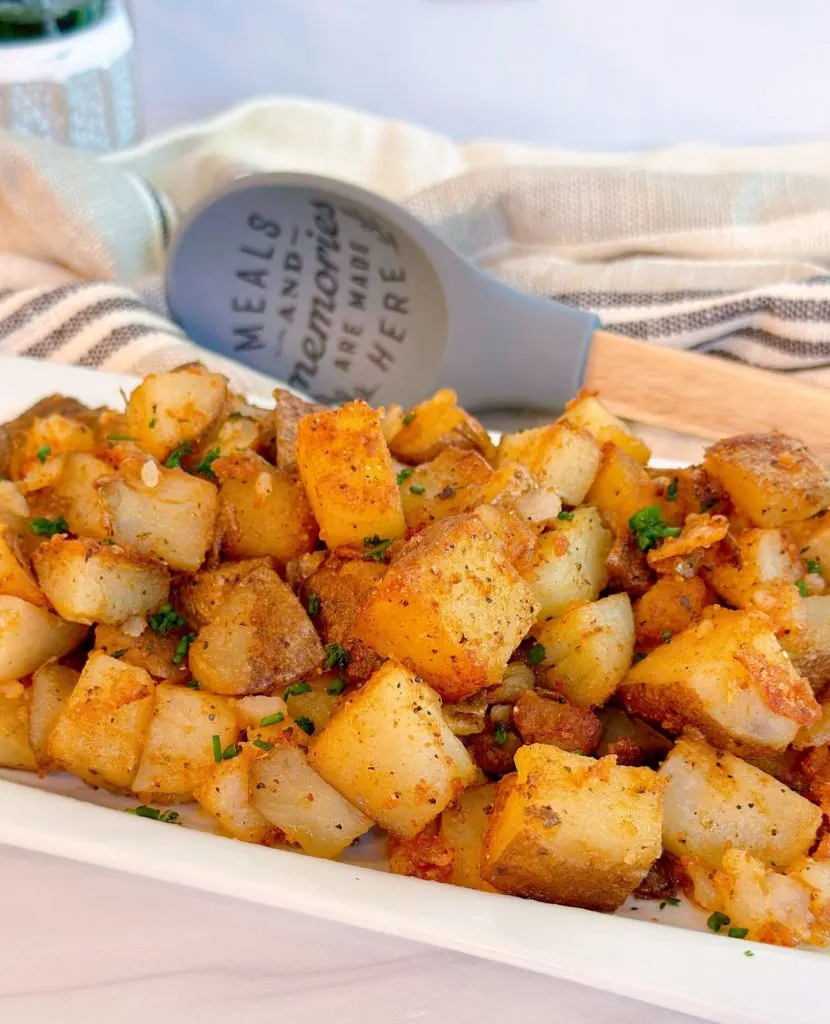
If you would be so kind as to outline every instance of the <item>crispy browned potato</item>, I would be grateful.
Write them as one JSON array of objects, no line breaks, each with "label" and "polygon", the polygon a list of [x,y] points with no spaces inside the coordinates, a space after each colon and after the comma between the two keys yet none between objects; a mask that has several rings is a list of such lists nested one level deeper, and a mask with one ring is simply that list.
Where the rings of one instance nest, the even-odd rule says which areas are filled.
[{"label": "crispy browned potato", "polygon": [[4,595],[0,597],[0,683],[29,675],[52,658],[58,658],[67,654],[80,644],[87,631],[86,626],[68,622],[46,610],[28,603],[16,597]]},{"label": "crispy browned potato", "polygon": [[440,821],[440,836],[452,852],[451,871],[449,880],[452,884],[492,892],[496,891],[481,875],[481,864],[485,834],[494,803],[496,784],[487,783],[470,787],[442,813]]},{"label": "crispy browned potato", "polygon": [[642,509],[661,504],[658,497],[656,484],[638,461],[613,444],[605,443],[602,450],[602,463],[590,489],[585,497],[585,502],[596,507],[617,537],[628,532],[630,517]]},{"label": "crispy browned potato", "polygon": [[416,531],[441,519],[468,511],[481,502],[483,493],[494,474],[487,462],[478,452],[451,447],[442,450],[436,458],[413,469],[406,469],[399,474],[401,496],[406,526],[409,531]]},{"label": "crispy browned potato", "polygon": [[323,660],[323,648],[317,633],[295,595],[273,570],[258,566],[230,587],[218,613],[201,627],[189,650],[189,664],[192,673],[204,689],[214,693],[232,695],[267,693],[277,687],[317,671]]},{"label": "crispy browned potato", "polygon": [[49,757],[48,744],[53,728],[64,709],[78,680],[80,673],[67,666],[50,661],[33,673],[30,691],[30,701],[29,739],[41,772],[53,767]]},{"label": "crispy browned potato", "polygon": [[482,876],[501,892],[547,901],[604,910],[617,909],[642,880],[655,859],[661,854],[662,780],[649,768],[618,767],[613,758],[594,759],[564,752],[555,746],[537,744],[522,747],[516,754],[517,773],[499,783],[484,842]]},{"label": "crispy browned potato", "polygon": [[277,467],[295,478],[299,473],[295,448],[299,421],[306,416],[326,411],[326,406],[310,401],[279,387],[272,393],[276,404],[271,416],[275,441],[275,458]]},{"label": "crispy browned potato", "polygon": [[220,481],[220,504],[224,513],[223,552],[232,558],[272,557],[283,567],[291,560],[314,550],[318,537],[318,529],[302,486],[286,473],[271,466],[260,456],[252,452],[236,452],[213,463],[213,471]]},{"label": "crispy browned potato", "polygon": [[29,730],[31,707],[31,690],[26,688],[21,683],[15,682],[0,684],[0,767],[32,771],[37,770],[37,758],[30,742]]},{"label": "crispy browned potato", "polygon": [[47,607],[49,602],[40,589],[31,569],[30,562],[17,535],[9,525],[0,520],[0,594],[17,597],[32,604]]},{"label": "crispy browned potato", "polygon": [[34,553],[34,565],[40,587],[56,610],[66,620],[88,624],[99,622],[116,625],[134,616],[145,617],[167,601],[170,585],[170,574],[166,567],[157,561],[118,546],[87,539],[71,539],[59,535],[44,543]]},{"label": "crispy browned potato", "polygon": [[773,622],[762,613],[709,608],[700,622],[675,635],[670,643],[660,645],[633,667],[620,685],[619,694],[626,708],[676,735],[686,726],[696,726],[712,744],[742,755],[759,755],[782,750],[791,743],[800,726],[812,724],[821,714],[808,683],[795,670],[775,637]]},{"label": "crispy browned potato", "polygon": [[609,412],[596,396],[583,391],[579,396],[568,403],[560,421],[568,422],[575,427],[589,432],[601,445],[611,442],[642,465],[647,463],[651,453],[647,445],[640,439],[631,433],[623,422]]},{"label": "crispy browned potato", "polygon": [[593,754],[602,736],[602,725],[594,712],[587,708],[574,706],[543,695],[535,690],[524,690],[513,705],[512,720],[525,744],[551,744],[572,753]]},{"label": "crispy browned potato", "polygon": [[704,608],[711,602],[706,586],[698,576],[688,578],[676,574],[662,577],[634,604],[634,616],[637,642],[646,648],[669,641],[673,635],[680,632],[700,619]]},{"label": "crispy browned potato", "polygon": [[382,655],[402,662],[429,682],[446,700],[455,701],[500,680],[510,656],[535,618],[537,607],[531,591],[515,567],[510,555],[516,548],[504,542],[506,529],[521,525],[489,505],[473,513],[444,520],[419,533],[392,562],[388,570],[354,620],[354,634]]},{"label": "crispy browned potato", "polygon": [[173,682],[183,682],[189,678],[190,674],[187,664],[177,657],[177,648],[181,638],[179,633],[160,633],[147,626],[138,635],[134,635],[133,623],[129,623],[130,633],[126,632],[124,627],[100,623],[96,626],[94,648],[108,655],[116,656],[125,663],[145,669],[155,679]]},{"label": "crispy browned potato", "polygon": [[320,526],[320,536],[330,548],[345,545],[361,545],[365,539],[377,536],[380,541],[403,536],[405,525],[395,471],[380,425],[380,414],[362,402],[352,402],[342,407],[302,418],[297,427],[296,451],[299,473],[315,517]]},{"label": "crispy browned potato", "polygon": [[97,485],[98,481],[115,476],[114,466],[90,452],[69,452],[63,456],[61,474],[51,490],[57,502],[57,510],[64,516],[71,531],[76,534],[99,540],[107,538],[107,531],[104,506],[100,499]]},{"label": "crispy browned potato", "polygon": [[239,754],[235,757],[214,763],[194,791],[194,796],[201,806],[216,822],[222,832],[242,841],[270,846],[277,845],[285,840],[285,835],[263,816],[252,803],[250,795],[252,765],[260,755],[260,750],[249,743],[239,744]]},{"label": "crispy browned potato", "polygon": [[567,505],[577,505],[583,501],[597,474],[602,458],[601,446],[591,434],[563,420],[546,426],[524,430],[514,434],[503,434],[498,449],[498,466],[508,462],[519,462],[527,467],[541,486],[551,487]]},{"label": "crispy browned potato", "polygon": [[42,417],[34,417],[27,427],[14,433],[9,462],[9,476],[14,480],[24,479],[29,473],[41,470],[45,461],[70,451],[88,451],[95,446],[95,435],[90,426],[79,420],[56,412]]},{"label": "crispy browned potato", "polygon": [[393,455],[402,462],[412,465],[428,462],[437,457],[442,450],[449,447],[477,451],[492,465],[496,462],[496,450],[487,432],[478,421],[457,404],[457,394],[450,389],[441,389],[430,398],[416,406],[400,419],[400,429],[390,437],[389,446]]},{"label": "crispy browned potato", "polygon": [[741,435],[719,441],[707,450],[704,465],[706,470],[722,484],[737,510],[748,518],[754,526],[774,527],[805,520],[830,506],[830,473],[812,454],[803,443],[780,433]]},{"label": "crispy browned potato", "polygon": [[543,622],[554,616],[560,615],[573,601],[594,601],[608,582],[606,562],[613,540],[596,509],[586,506],[574,510],[569,519],[557,522],[556,529],[543,534],[536,545],[533,568],[529,580],[539,606],[538,621]]},{"label": "crispy browned potato", "polygon": [[274,565],[269,557],[262,557],[237,561],[229,561],[211,569],[205,569],[179,580],[176,589],[176,599],[191,626],[200,627],[221,616],[235,585],[258,569],[271,570]]}]

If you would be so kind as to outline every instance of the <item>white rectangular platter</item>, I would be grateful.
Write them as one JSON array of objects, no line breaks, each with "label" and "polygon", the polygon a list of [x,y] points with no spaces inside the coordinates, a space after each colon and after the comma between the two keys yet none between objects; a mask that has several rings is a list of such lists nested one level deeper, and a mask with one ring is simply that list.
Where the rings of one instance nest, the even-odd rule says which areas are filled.
[{"label": "white rectangular platter", "polygon": [[[379,842],[368,836],[340,862],[321,861],[296,853],[253,846],[212,834],[208,819],[193,807],[181,809],[188,829],[121,813],[135,802],[90,789],[69,775],[36,776],[0,769],[0,842],[315,916],[519,966],[727,1024],[818,1024],[829,1019],[830,955],[818,951],[780,949],[707,933],[704,916],[687,904],[660,909],[657,903],[634,899],[613,916],[427,882],[388,874]],[[134,379],[41,362],[0,358],[0,421],[8,419],[47,394],[60,392],[90,404],[123,405],[120,389],[132,390]]]}]

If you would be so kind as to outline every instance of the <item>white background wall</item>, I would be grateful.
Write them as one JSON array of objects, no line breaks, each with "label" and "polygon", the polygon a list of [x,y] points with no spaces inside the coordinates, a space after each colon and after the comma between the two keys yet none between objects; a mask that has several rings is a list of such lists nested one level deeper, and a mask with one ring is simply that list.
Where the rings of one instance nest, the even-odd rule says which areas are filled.
[{"label": "white background wall", "polygon": [[253,95],[279,92],[333,100],[384,115],[414,120],[459,139],[486,136],[582,148],[636,148],[686,141],[752,143],[830,137],[830,8],[825,0],[467,0],[131,0],[139,39],[146,127],[149,132],[210,113]]}]

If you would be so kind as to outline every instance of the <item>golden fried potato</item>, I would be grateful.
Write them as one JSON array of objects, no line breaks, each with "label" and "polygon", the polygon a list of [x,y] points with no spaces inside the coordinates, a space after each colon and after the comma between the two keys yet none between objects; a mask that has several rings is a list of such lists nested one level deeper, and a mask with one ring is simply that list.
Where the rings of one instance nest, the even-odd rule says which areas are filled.
[{"label": "golden fried potato", "polygon": [[185,682],[190,676],[187,664],[177,657],[177,650],[181,637],[176,633],[160,633],[148,627],[135,637],[133,623],[127,623],[129,634],[123,627],[99,623],[96,627],[94,647],[107,655],[116,656],[125,663],[145,669],[155,679],[172,682]]},{"label": "golden fried potato", "polygon": [[31,708],[31,691],[18,682],[0,684],[0,767],[32,771],[37,770],[37,759],[30,742],[29,731]]},{"label": "golden fried potato", "polygon": [[537,621],[542,622],[563,612],[572,601],[594,601],[608,582],[606,563],[613,539],[596,509],[586,506],[575,509],[566,520],[557,522],[555,530],[543,534],[537,544],[533,567],[529,580],[539,608]]},{"label": "golden fried potato", "polygon": [[361,545],[365,538],[394,539],[404,535],[405,526],[395,470],[380,427],[380,414],[362,402],[351,402],[343,407],[304,417],[297,426],[296,453],[299,473],[314,515],[320,526],[320,536],[330,548],[345,545]]},{"label": "golden fried potato", "polygon": [[637,460],[613,444],[605,443],[602,450],[602,463],[590,489],[585,497],[586,504],[595,506],[616,536],[622,536],[628,531],[630,517],[643,509],[660,504],[656,483]]},{"label": "golden fried potato", "polygon": [[67,666],[50,661],[33,673],[30,694],[29,740],[40,770],[52,767],[48,751],[48,745],[52,730],[65,707],[78,680],[80,673]]},{"label": "golden fried potato", "polygon": [[486,686],[495,685],[500,679],[510,656],[534,620],[537,609],[531,590],[516,569],[510,555],[516,551],[507,531],[522,525],[489,505],[473,513],[442,520],[418,534],[392,562],[388,570],[353,621],[354,635],[385,657],[395,658],[419,674],[448,701],[456,701]]},{"label": "golden fried potato", "polygon": [[704,609],[711,601],[704,583],[697,575],[687,578],[676,574],[661,577],[634,605],[635,630],[638,643],[646,647],[669,641],[673,635],[682,631],[700,619]]},{"label": "golden fried potato", "polygon": [[449,880],[452,884],[490,892],[497,891],[481,876],[481,864],[484,846],[484,838],[495,799],[496,783],[490,783],[472,787],[464,791],[457,800],[443,811],[440,820],[440,835],[450,848],[453,855]]},{"label": "golden fried potato", "polygon": [[399,474],[401,498],[406,525],[409,531],[416,531],[439,520],[468,511],[481,502],[481,495],[493,476],[493,472],[487,462],[478,452],[451,447],[442,450],[436,458],[413,469],[404,470]]},{"label": "golden fried potato", "polygon": [[271,415],[271,421],[274,434],[275,458],[277,467],[295,478],[298,474],[298,468],[295,449],[298,424],[303,417],[327,411],[327,407],[310,401],[282,388],[277,388],[273,393],[275,407]]},{"label": "golden fried potato", "polygon": [[48,757],[92,786],[121,791],[128,790],[136,773],[153,713],[154,681],[144,670],[121,662],[102,653],[92,652],[62,712],[52,730],[48,743]]},{"label": "golden fried potato", "polygon": [[85,626],[65,621],[58,616],[15,597],[4,595],[0,597],[0,683],[29,675],[50,659],[62,657],[79,645],[87,631]]},{"label": "golden fried potato", "polygon": [[100,499],[97,485],[99,481],[113,477],[116,473],[113,466],[91,452],[68,452],[63,456],[61,475],[52,489],[61,511],[72,533],[103,541],[107,536],[105,508]]},{"label": "golden fried potato", "polygon": [[34,553],[34,565],[40,587],[61,617],[69,621],[90,624],[95,621],[116,625],[134,616],[145,617],[167,601],[170,587],[170,574],[165,566],[154,560],[120,547],[88,539],[71,539],[59,535],[42,544]]},{"label": "golden fried potato", "polygon": [[237,561],[227,561],[214,568],[202,570],[179,581],[176,593],[177,600],[187,621],[193,626],[200,627],[223,615],[223,610],[236,585],[259,569],[272,570],[274,565],[269,557],[262,557]]},{"label": "golden fried potato", "polygon": [[634,665],[619,687],[620,696],[627,709],[659,725],[671,734],[678,734],[686,726],[696,726],[712,744],[748,757],[783,750],[794,738],[799,728],[818,719],[820,711],[808,683],[796,672],[775,637],[773,622],[760,612],[710,608],[700,622],[675,635],[671,641],[654,649],[645,659]]},{"label": "golden fried potato", "polygon": [[433,460],[446,448],[456,448],[477,451],[492,465],[496,462],[496,449],[486,431],[478,421],[457,404],[457,394],[450,389],[441,389],[430,398],[416,406],[400,419],[400,429],[390,437],[389,447],[394,457],[407,464],[416,465]]},{"label": "golden fried potato", "polygon": [[647,445],[639,438],[632,434],[623,422],[616,417],[593,395],[583,391],[579,396],[568,403],[559,422],[566,422],[579,429],[587,431],[602,445],[612,443],[643,466],[647,463],[651,454]]},{"label": "golden fried potato", "polygon": [[93,430],[83,422],[56,412],[50,415],[34,418],[25,430],[17,432],[13,440],[8,473],[12,480],[21,480],[30,472],[39,470],[47,459],[73,451],[89,451],[96,444]]},{"label": "golden fried potato", "polygon": [[222,832],[242,841],[269,846],[276,845],[284,840],[284,834],[272,825],[253,805],[250,795],[252,766],[260,754],[259,749],[248,743],[239,745],[239,755],[213,764],[195,790],[193,795],[200,805],[216,822]]},{"label": "golden fried potato", "polygon": [[520,747],[515,756],[517,772],[499,783],[485,838],[481,875],[499,891],[546,901],[603,910],[617,909],[638,885],[661,852],[662,780],[649,768],[618,767],[613,758],[594,759],[564,752],[555,746],[537,744]]},{"label": "golden fried potato", "polygon": [[725,439],[706,449],[704,468],[723,485],[736,509],[758,527],[774,527],[805,520],[830,506],[830,473],[801,442],[780,433],[742,435]]},{"label": "golden fried potato", "polygon": [[476,770],[462,742],[452,734],[443,719],[440,699],[433,690],[403,667],[388,661],[360,688],[342,702],[320,734],[313,737],[309,751],[309,765],[350,802],[393,835],[408,839],[417,834],[471,782]]},{"label": "golden fried potato", "polygon": [[199,364],[191,364],[166,373],[149,374],[132,393],[127,404],[127,419],[129,434],[135,438],[144,450],[160,460],[164,460],[180,445],[193,442],[206,432],[221,413],[227,398],[227,380],[220,374],[212,373]]},{"label": "golden fried potato", "polygon": [[566,504],[577,505],[583,501],[597,474],[602,458],[601,446],[589,432],[578,428],[564,420],[550,425],[502,435],[498,450],[498,466],[508,462],[518,462],[526,466],[540,485],[553,488]]},{"label": "golden fried potato", "polygon": [[31,569],[29,560],[14,530],[7,524],[0,520],[0,594],[19,598],[31,604],[48,607],[49,602],[40,589]]}]

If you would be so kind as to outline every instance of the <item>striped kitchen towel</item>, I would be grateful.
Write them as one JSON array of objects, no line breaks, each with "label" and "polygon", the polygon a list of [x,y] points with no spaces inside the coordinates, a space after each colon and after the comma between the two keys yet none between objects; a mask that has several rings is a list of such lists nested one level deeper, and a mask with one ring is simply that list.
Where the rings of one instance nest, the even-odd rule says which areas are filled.
[{"label": "striped kitchen towel", "polygon": [[460,251],[496,276],[524,290],[592,310],[613,331],[661,344],[704,350],[830,384],[830,171],[830,144],[737,151],[689,148],[648,154],[578,154],[491,143],[459,146],[422,130],[326,105],[292,100],[269,100],[248,104],[210,122],[185,129],[108,158],[93,158],[46,143],[0,134],[0,352],[140,374],[199,358],[229,374],[237,386],[252,394],[269,393],[273,381],[194,346],[167,317],[161,284],[165,250],[178,217],[211,191],[241,173],[263,170],[299,169],[338,176],[403,202]]}]

